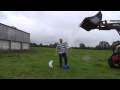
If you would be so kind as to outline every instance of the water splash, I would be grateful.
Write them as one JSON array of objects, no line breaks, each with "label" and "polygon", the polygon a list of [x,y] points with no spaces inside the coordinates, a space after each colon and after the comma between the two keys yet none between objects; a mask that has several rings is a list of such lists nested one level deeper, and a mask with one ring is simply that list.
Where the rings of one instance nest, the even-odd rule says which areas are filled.
[{"label": "water splash", "polygon": [[85,57],[84,55],[82,59],[86,61],[90,61],[91,59],[92,58],[88,55],[85,55]]}]

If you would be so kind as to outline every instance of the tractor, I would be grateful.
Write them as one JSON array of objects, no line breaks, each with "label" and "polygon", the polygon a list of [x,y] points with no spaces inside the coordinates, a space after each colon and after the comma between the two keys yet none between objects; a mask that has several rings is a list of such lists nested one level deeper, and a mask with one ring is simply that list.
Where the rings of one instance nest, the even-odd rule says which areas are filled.
[{"label": "tractor", "polygon": [[[95,29],[102,30],[111,30],[112,29],[117,31],[120,36],[120,20],[108,20],[113,23],[108,23],[107,20],[102,21],[102,13],[100,10],[97,14],[91,17],[86,17],[79,26],[80,27],[87,31],[90,31]],[[116,49],[113,49],[113,52],[108,59],[108,65],[112,68],[120,68],[120,45],[119,45],[114,48]]]}]

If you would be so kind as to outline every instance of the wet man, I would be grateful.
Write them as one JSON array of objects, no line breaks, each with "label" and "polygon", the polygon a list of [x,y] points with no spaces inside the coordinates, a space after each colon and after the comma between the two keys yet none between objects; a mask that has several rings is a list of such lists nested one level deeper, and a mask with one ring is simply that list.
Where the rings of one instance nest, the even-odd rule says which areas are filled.
[{"label": "wet man", "polygon": [[64,41],[61,39],[59,39],[59,43],[57,44],[56,51],[56,55],[60,54],[59,55],[59,60],[61,69],[62,67],[62,56],[64,58],[64,62],[66,66],[67,64],[67,51],[66,44],[62,42]]}]

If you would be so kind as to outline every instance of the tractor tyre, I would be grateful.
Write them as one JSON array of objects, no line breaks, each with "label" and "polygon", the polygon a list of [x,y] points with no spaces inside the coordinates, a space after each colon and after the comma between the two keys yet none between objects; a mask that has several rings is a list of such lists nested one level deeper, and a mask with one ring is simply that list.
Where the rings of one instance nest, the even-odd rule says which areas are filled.
[{"label": "tractor tyre", "polygon": [[115,64],[113,58],[112,60],[112,56],[110,56],[108,60],[108,63],[111,68],[119,68],[120,66],[117,64]]}]

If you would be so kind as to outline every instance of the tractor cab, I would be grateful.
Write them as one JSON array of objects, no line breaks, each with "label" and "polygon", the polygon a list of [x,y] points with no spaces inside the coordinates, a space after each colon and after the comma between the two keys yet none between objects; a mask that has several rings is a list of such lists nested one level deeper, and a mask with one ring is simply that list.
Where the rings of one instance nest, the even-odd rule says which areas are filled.
[{"label": "tractor cab", "polygon": [[114,52],[116,55],[120,55],[120,45],[119,45],[115,48]]},{"label": "tractor cab", "polygon": [[111,68],[120,68],[120,45],[118,45],[114,50],[113,48],[113,53],[108,59],[108,63]]}]

